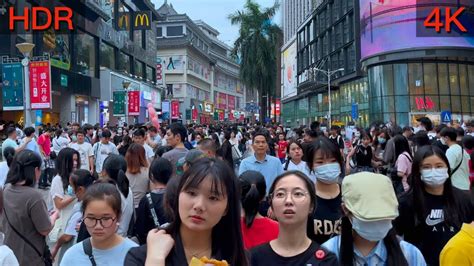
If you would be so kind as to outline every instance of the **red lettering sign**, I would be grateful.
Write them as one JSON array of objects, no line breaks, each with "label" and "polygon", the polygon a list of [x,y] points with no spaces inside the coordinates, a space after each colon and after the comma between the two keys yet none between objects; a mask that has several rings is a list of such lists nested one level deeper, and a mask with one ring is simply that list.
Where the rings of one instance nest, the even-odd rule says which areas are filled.
[{"label": "red lettering sign", "polygon": [[280,99],[276,99],[275,108],[275,114],[278,116],[282,115],[281,114],[281,101]]},{"label": "red lettering sign", "polygon": [[174,119],[179,119],[180,113],[179,108],[180,106],[179,101],[172,101],[171,104],[171,118]]},{"label": "red lettering sign", "polygon": [[226,109],[227,107],[227,95],[223,93],[219,92],[218,95],[218,99],[217,97],[218,103],[218,108],[221,109]]},{"label": "red lettering sign", "polygon": [[39,61],[37,62],[31,62],[29,68],[30,92],[31,105],[31,109],[48,109],[52,108],[51,99],[51,78],[49,61]]},{"label": "red lettering sign", "polygon": [[129,91],[128,94],[128,114],[131,116],[138,116],[140,113],[140,92],[138,91]]},{"label": "red lettering sign", "polygon": [[[23,8],[23,15],[15,15],[15,7],[9,7],[9,29],[12,31],[16,30],[15,26],[15,22],[23,22],[23,27],[25,31],[29,31],[30,19],[31,19],[32,30],[45,30],[51,27],[54,20],[54,30],[60,30],[60,22],[66,23],[70,31],[74,29],[72,21],[72,17],[73,13],[71,8],[67,7],[54,7],[54,17],[51,10],[47,8],[43,7],[31,7],[31,18],[30,16],[30,8],[26,7]],[[44,25],[39,25],[39,13],[41,13],[46,17],[46,21]]]},{"label": "red lettering sign", "polygon": [[192,120],[197,120],[198,118],[198,112],[197,108],[193,108],[195,109],[192,109]]},{"label": "red lettering sign", "polygon": [[228,95],[227,98],[227,100],[228,110],[233,111],[231,110],[235,110],[235,96]]},{"label": "red lettering sign", "polygon": [[232,121],[236,118],[234,118],[234,113],[230,111],[229,114],[228,118],[230,118],[228,119]]},{"label": "red lettering sign", "polygon": [[225,115],[223,111],[219,111],[218,116],[219,117],[219,121],[224,121]]},{"label": "red lettering sign", "polygon": [[427,97],[417,97],[416,96],[415,101],[417,108],[417,110],[431,110],[435,108],[435,105],[433,101],[430,96],[425,96]]}]

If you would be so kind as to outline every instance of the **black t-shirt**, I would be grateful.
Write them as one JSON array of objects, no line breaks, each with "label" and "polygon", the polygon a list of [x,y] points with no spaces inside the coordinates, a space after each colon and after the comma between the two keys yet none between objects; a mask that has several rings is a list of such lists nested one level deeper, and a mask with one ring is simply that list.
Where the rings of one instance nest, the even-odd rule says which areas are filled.
[{"label": "black t-shirt", "polygon": [[283,265],[302,266],[313,265],[311,266],[320,265],[338,265],[338,261],[336,255],[319,246],[314,240],[307,250],[302,253],[295,256],[289,257],[283,257],[276,253],[271,247],[269,243],[263,244],[256,247],[250,250],[251,256],[251,266],[265,266],[269,265],[276,266]]},{"label": "black t-shirt", "polygon": [[[146,195],[140,200],[140,202],[136,212],[135,233],[138,239],[140,244],[145,244],[147,235],[151,229],[156,228],[150,208],[149,202]],[[165,213],[163,205],[164,191],[157,193],[150,193],[153,203],[153,207],[157,216],[158,221],[160,225],[166,224],[169,220]]]},{"label": "black t-shirt", "polygon": [[344,149],[344,143],[343,139],[340,135],[336,135],[334,138],[331,134],[329,137],[329,140],[333,143],[340,149]]},{"label": "black t-shirt", "polygon": [[404,236],[404,240],[413,244],[420,249],[428,265],[439,265],[439,256],[441,251],[445,245],[460,229],[463,222],[470,223],[472,220],[472,207],[468,195],[460,190],[453,188],[453,193],[459,204],[454,212],[459,215],[459,219],[453,224],[448,224],[444,219],[444,214],[443,209],[445,205],[443,201],[443,197],[430,194],[425,192],[424,199],[426,210],[423,214],[421,222],[416,216],[413,204],[414,200],[412,192],[400,197],[399,216],[393,223],[398,233]]},{"label": "black t-shirt", "polygon": [[363,145],[359,145],[355,148],[357,149],[355,155],[356,163],[358,167],[371,167],[372,165],[371,161],[372,159],[372,150],[371,146],[364,147]]},{"label": "black t-shirt", "polygon": [[341,232],[341,219],[342,215],[341,202],[341,193],[336,198],[332,199],[325,199],[320,197],[316,195],[317,199],[317,208],[313,214],[314,224],[314,230],[316,235],[316,239],[315,239],[318,244],[322,244],[328,240],[333,236],[337,234],[338,236]]}]

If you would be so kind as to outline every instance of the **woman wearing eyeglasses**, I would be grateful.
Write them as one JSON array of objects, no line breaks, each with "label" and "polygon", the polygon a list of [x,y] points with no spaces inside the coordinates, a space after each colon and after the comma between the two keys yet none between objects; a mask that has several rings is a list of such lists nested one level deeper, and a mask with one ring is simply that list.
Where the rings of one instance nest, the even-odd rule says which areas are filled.
[{"label": "woman wearing eyeglasses", "polygon": [[279,231],[278,238],[267,243],[256,247],[251,250],[251,265],[338,265],[336,256],[320,246],[314,240],[315,238],[312,214],[316,206],[316,199],[314,185],[310,179],[304,174],[298,171],[288,171],[276,178],[269,191],[270,195],[270,206],[274,215],[279,222]]},{"label": "woman wearing eyeglasses", "polygon": [[83,241],[91,244],[91,257],[84,252],[83,242],[76,244],[67,251],[64,256],[61,265],[69,266],[76,265],[91,265],[94,259],[95,265],[123,265],[127,253],[130,248],[137,246],[137,244],[127,238],[125,238],[116,233],[118,229],[121,215],[121,196],[115,185],[105,183],[98,183],[88,187],[82,203],[83,221],[91,237]]}]

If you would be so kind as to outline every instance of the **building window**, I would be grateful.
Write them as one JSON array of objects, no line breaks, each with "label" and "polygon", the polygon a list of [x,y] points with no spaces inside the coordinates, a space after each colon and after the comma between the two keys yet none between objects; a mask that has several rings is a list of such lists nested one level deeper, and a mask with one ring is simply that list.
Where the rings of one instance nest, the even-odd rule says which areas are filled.
[{"label": "building window", "polygon": [[100,65],[101,67],[105,67],[111,69],[115,69],[115,59],[114,48],[111,46],[103,42],[101,42],[100,47]]},{"label": "building window", "polygon": [[134,68],[135,73],[134,74],[139,77],[144,77],[144,73],[143,68],[144,63],[141,62],[137,60],[135,60],[134,62],[134,66],[135,70]]},{"label": "building window", "polygon": [[146,79],[152,81],[154,81],[153,75],[154,69],[152,67],[148,66],[146,66]]},{"label": "building window", "polygon": [[436,70],[436,64],[434,63],[424,63],[423,66],[424,83],[425,93],[427,95],[437,95],[438,93],[438,78]]},{"label": "building window", "polygon": [[128,73],[131,73],[130,66],[130,56],[122,52],[119,53],[117,68],[120,71],[124,71]]},{"label": "building window", "polygon": [[157,37],[162,37],[163,35],[163,28],[161,27],[157,27]]},{"label": "building window", "polygon": [[167,29],[167,36],[169,37],[178,36],[182,36],[183,34],[183,26],[168,26]]},{"label": "building window", "polygon": [[78,34],[75,35],[76,41],[75,39],[74,46],[76,54],[76,68],[78,72],[84,75],[95,77],[96,63],[97,54],[96,49],[96,39],[90,35],[79,30],[78,29]]},{"label": "building window", "polygon": [[143,35],[145,31],[141,30],[137,30],[135,31],[134,32],[134,40],[133,38],[134,43],[138,45],[142,48],[146,48],[144,46],[144,40]]}]

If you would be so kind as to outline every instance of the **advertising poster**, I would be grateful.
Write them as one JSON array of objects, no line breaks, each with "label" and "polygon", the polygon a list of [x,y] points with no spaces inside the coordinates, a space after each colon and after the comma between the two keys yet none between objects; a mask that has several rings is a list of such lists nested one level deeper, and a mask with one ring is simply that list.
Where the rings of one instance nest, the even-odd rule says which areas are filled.
[{"label": "advertising poster", "polygon": [[52,108],[51,99],[51,84],[50,65],[49,61],[39,61],[35,62],[31,62],[29,66],[30,92],[31,105],[31,109],[48,109]]},{"label": "advertising poster", "polygon": [[23,110],[24,106],[23,99],[23,66],[19,63],[7,63],[2,65],[2,77],[3,83],[2,94],[2,100],[3,110],[7,111],[16,110]]}]

